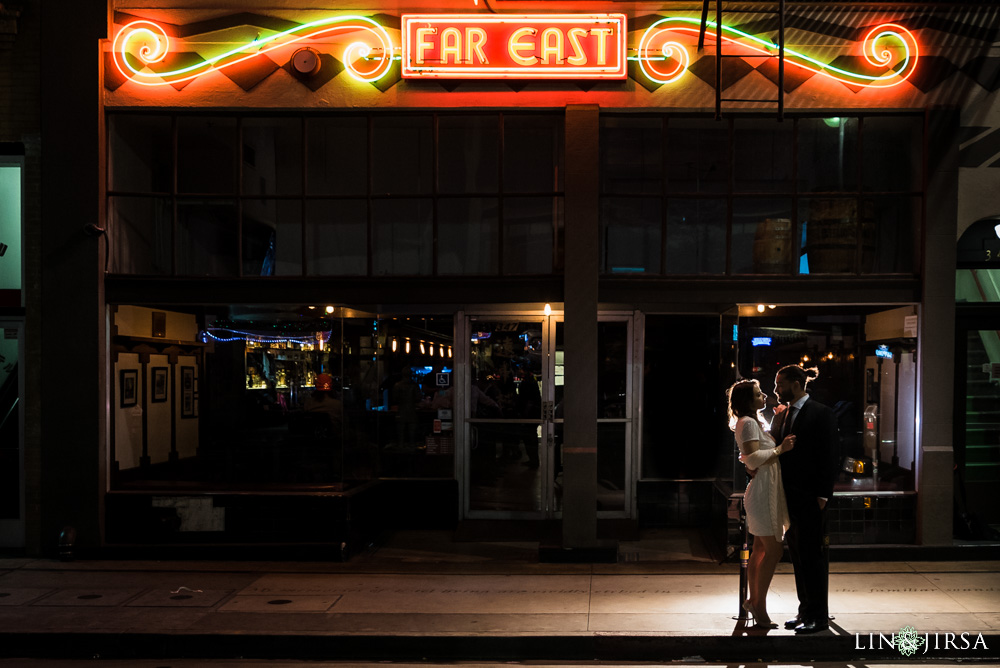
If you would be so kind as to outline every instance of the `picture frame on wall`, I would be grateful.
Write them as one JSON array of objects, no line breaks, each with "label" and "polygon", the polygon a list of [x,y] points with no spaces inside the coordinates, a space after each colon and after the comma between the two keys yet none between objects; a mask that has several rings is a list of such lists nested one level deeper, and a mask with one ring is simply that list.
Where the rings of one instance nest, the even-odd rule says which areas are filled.
[{"label": "picture frame on wall", "polygon": [[138,402],[138,396],[137,392],[138,386],[138,370],[132,369],[120,370],[120,382],[119,387],[120,407],[124,408],[136,406]]},{"label": "picture frame on wall", "polygon": [[196,417],[195,407],[194,386],[195,381],[194,374],[194,367],[181,367],[181,418],[191,418]]},{"label": "picture frame on wall", "polygon": [[151,402],[155,403],[166,402],[168,395],[168,367],[152,367],[152,373],[151,396]]}]

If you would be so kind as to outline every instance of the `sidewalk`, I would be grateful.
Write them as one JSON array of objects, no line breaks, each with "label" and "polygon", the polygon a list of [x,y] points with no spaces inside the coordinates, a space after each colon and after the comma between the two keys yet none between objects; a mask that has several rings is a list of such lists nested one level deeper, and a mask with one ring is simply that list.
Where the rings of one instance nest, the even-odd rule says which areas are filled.
[{"label": "sidewalk", "polygon": [[[430,538],[424,546],[386,546],[345,563],[153,561],[58,561],[27,559],[0,559],[0,657],[128,658],[233,657],[363,660],[482,660],[661,661],[699,658],[710,661],[767,660],[905,660],[884,641],[908,625],[924,637],[930,649],[913,657],[997,662],[1000,651],[1000,562],[918,562],[832,563],[830,581],[831,631],[810,636],[748,628],[737,618],[739,565],[715,563],[689,553],[684,561],[654,561],[639,551],[639,561],[614,564],[541,564],[532,561],[538,544],[464,544],[445,551]],[[797,604],[790,564],[781,563],[768,600],[772,617],[778,622],[794,615]]]}]

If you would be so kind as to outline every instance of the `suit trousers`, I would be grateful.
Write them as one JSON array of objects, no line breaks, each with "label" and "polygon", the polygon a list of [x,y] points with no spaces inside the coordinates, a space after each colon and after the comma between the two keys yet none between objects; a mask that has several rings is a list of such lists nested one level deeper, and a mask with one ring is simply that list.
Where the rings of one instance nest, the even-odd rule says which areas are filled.
[{"label": "suit trousers", "polygon": [[825,523],[826,511],[820,509],[815,497],[788,499],[790,520],[790,526],[785,536],[793,565],[796,588],[799,604],[798,614],[801,619],[826,624],[828,619],[828,566],[827,553],[824,546],[826,532]]}]

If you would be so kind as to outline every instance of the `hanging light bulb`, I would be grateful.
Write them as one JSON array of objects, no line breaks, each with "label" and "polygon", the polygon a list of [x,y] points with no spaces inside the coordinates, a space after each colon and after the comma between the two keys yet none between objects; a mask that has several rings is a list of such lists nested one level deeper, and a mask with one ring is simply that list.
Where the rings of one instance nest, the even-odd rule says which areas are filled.
[{"label": "hanging light bulb", "polygon": [[425,342],[421,340],[419,346],[421,355],[422,354],[426,354],[425,343]]},{"label": "hanging light bulb", "polygon": [[391,348],[392,352],[396,352],[397,350],[397,340],[398,339],[394,338],[392,339]]},{"label": "hanging light bulb", "polygon": [[758,304],[757,306],[757,310],[759,313],[763,313],[765,309],[765,306],[762,304]]},{"label": "hanging light bulb", "polygon": [[450,345],[448,348],[448,357],[451,358],[452,358],[453,354],[452,353],[452,348]]},{"label": "hanging light bulb", "polygon": [[405,341],[405,351],[407,354],[411,352],[411,343],[408,337]]},{"label": "hanging light bulb", "polygon": [[444,346],[439,346],[439,356],[443,358],[445,355],[445,351]]}]

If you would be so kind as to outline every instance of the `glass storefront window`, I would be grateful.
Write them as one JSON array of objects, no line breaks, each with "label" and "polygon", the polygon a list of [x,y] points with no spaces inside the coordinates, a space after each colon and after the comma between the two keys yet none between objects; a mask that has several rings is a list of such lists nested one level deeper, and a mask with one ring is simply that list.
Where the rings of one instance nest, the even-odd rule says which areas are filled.
[{"label": "glass storefront window", "polygon": [[[113,488],[184,488],[264,489],[282,485],[343,489],[380,477],[452,478],[454,474],[454,437],[450,430],[436,427],[440,409],[450,409],[453,362],[453,318],[389,316],[339,308],[331,315],[304,305],[256,305],[238,305],[215,312],[205,307],[166,312],[165,327],[174,355],[161,350],[149,353],[148,318],[160,310],[122,304],[112,309],[120,344],[112,358],[113,387]],[[145,355],[132,351],[142,346]]]},{"label": "glass storefront window", "polygon": [[[551,274],[561,270],[563,118],[558,114],[488,113],[379,113],[331,116],[274,114],[153,116],[116,111],[108,116],[110,235],[123,243],[112,245],[112,270],[119,274],[194,275],[265,277],[290,276],[369,276]],[[127,198],[164,198],[163,207]],[[206,264],[206,253],[222,256]]]},{"label": "glass storefront window", "polygon": [[[784,119],[737,116],[724,121],[656,115],[604,114],[602,120],[600,168],[603,264],[604,274],[623,274],[622,266],[642,268],[634,274],[871,274],[914,273],[922,207],[923,118],[919,116],[872,116]],[[618,256],[629,226],[636,227],[652,207],[651,196],[659,197],[667,211],[664,266],[657,270],[648,263],[609,261]],[[621,220],[624,212],[631,212],[632,220]]]},{"label": "glass storefront window", "polygon": [[[835,457],[838,470],[834,492],[888,492],[913,490],[916,453],[916,339],[868,339],[866,332],[879,330],[865,325],[869,318],[880,318],[901,310],[873,307],[853,312],[814,314],[792,310],[775,315],[769,312],[759,316],[741,318],[739,324],[739,367],[742,377],[757,379],[768,396],[763,416],[769,422],[777,402],[774,392],[774,377],[778,369],[791,363],[818,369],[819,375],[807,387],[810,397],[830,407],[837,418],[838,432]],[[896,314],[901,330],[904,316]]]}]

